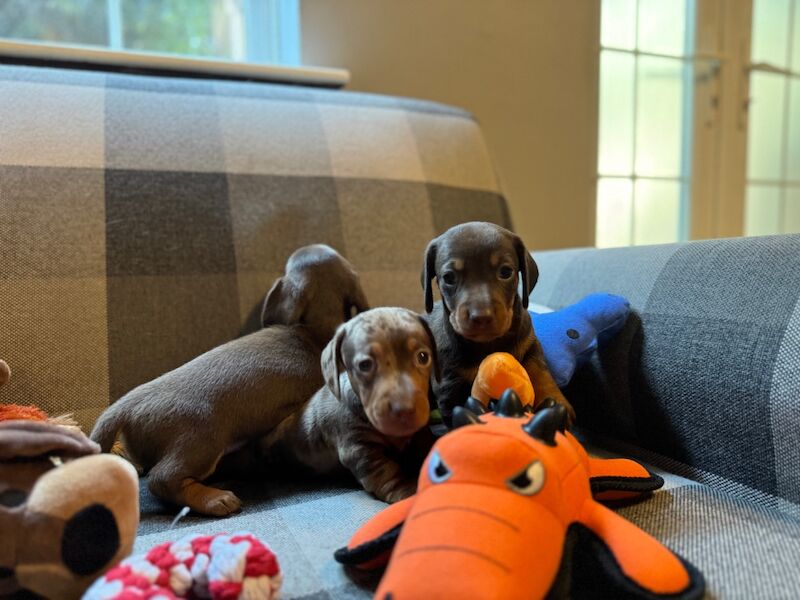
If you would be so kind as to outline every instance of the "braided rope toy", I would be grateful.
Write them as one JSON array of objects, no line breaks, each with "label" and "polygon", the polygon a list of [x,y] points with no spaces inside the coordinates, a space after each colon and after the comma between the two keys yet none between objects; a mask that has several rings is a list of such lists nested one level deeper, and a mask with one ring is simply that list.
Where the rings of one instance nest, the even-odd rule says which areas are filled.
[{"label": "braided rope toy", "polygon": [[276,556],[267,545],[247,531],[233,534],[191,535],[174,542],[165,542],[154,547],[146,553],[129,557],[113,568],[91,586],[83,596],[83,600],[174,600],[180,598],[201,598],[215,600],[273,600],[277,597],[283,578]]}]

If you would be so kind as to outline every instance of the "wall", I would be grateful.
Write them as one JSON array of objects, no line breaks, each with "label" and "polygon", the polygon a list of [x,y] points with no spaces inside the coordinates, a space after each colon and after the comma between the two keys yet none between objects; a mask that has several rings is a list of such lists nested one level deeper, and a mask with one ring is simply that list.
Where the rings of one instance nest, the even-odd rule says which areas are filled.
[{"label": "wall", "polygon": [[599,2],[590,0],[301,0],[302,55],[304,64],[347,67],[353,76],[349,89],[423,98],[461,106],[473,112],[480,121],[507,196],[515,226],[530,247],[537,249],[591,245],[594,239],[594,204],[596,180]]}]

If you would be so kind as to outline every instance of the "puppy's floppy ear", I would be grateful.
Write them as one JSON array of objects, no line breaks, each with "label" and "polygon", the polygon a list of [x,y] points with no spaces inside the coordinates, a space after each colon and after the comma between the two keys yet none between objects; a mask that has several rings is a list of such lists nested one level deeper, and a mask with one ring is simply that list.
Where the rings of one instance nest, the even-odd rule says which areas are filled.
[{"label": "puppy's floppy ear", "polygon": [[435,267],[437,251],[437,243],[438,237],[428,244],[425,255],[425,260],[421,277],[421,281],[425,296],[425,308],[427,313],[431,313],[433,309],[433,294],[432,281],[436,276]]},{"label": "puppy's floppy ear", "polygon": [[340,377],[345,368],[342,356],[342,344],[345,338],[347,328],[346,324],[342,324],[337,329],[333,337],[323,350],[321,356],[321,366],[322,372],[325,382],[336,398],[341,398]]},{"label": "puppy's floppy ear", "polygon": [[424,317],[418,316],[419,321],[425,330],[429,338],[432,355],[433,365],[433,371],[434,377],[437,382],[441,382],[441,365],[439,359],[435,338],[431,329]]},{"label": "puppy's floppy ear", "polygon": [[538,280],[539,274],[538,267],[519,236],[514,236],[514,247],[517,255],[519,271],[521,275],[522,289],[522,299],[523,307],[527,308],[529,304],[529,297]]},{"label": "puppy's floppy ear", "polygon": [[276,280],[266,297],[263,308],[261,321],[263,327],[276,324],[289,325],[299,323],[308,301],[305,294],[299,292],[289,278],[285,276]]}]

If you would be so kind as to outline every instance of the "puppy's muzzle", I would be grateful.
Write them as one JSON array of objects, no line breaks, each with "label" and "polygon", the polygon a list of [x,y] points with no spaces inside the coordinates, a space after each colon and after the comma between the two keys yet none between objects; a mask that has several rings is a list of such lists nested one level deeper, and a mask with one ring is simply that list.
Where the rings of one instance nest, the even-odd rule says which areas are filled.
[{"label": "puppy's muzzle", "polygon": [[484,342],[492,340],[505,334],[508,328],[508,320],[503,313],[502,308],[498,308],[494,303],[476,302],[465,302],[456,310],[454,328],[459,334],[468,339],[479,342]]},{"label": "puppy's muzzle", "polygon": [[429,416],[429,403],[427,386],[423,389],[408,375],[403,374],[397,377],[387,380],[380,390],[376,390],[374,417],[373,425],[385,435],[398,436],[410,435],[418,430],[427,423]]}]

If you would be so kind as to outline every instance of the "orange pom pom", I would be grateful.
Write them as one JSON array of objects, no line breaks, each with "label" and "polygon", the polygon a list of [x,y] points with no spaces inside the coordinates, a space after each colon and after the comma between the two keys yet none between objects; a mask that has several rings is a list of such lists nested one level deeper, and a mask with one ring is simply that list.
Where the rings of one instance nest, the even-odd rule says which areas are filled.
[{"label": "orange pom pom", "polygon": [[0,405],[0,421],[19,420],[48,421],[48,415],[40,409],[34,406],[24,406],[12,404],[10,405]]},{"label": "orange pom pom", "polygon": [[532,406],[534,402],[534,391],[529,375],[521,364],[509,353],[499,352],[488,355],[480,364],[477,375],[473,383],[471,395],[486,406],[491,399],[499,399],[503,392],[509,388],[513,389],[522,402],[523,406]]}]

